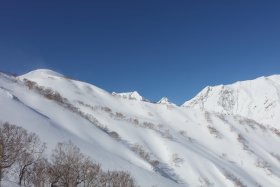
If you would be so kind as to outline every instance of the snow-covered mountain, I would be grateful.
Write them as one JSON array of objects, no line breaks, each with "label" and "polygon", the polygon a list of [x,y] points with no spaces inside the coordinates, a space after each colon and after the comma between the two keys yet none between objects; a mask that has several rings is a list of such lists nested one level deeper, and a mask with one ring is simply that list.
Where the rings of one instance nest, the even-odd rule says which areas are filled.
[{"label": "snow-covered mountain", "polygon": [[176,105],[174,103],[170,102],[168,98],[166,97],[164,97],[157,102],[159,104],[172,105]]},{"label": "snow-covered mountain", "polygon": [[253,119],[260,123],[262,123],[273,126],[278,129],[280,129],[280,75],[274,75],[267,77],[261,77],[254,80],[245,81],[239,82],[229,85],[222,85],[211,87],[207,87],[201,91],[198,95],[189,101],[186,102],[182,105],[188,107],[225,114],[229,114],[240,115],[248,118]]},{"label": "snow-covered mountain", "polygon": [[137,91],[132,91],[134,92],[119,93],[113,92],[112,95],[118,97],[125,99],[134,100],[141,101],[145,101],[149,102],[149,101],[140,95]]},{"label": "snow-covered mountain", "polygon": [[57,142],[71,140],[86,154],[101,164],[104,169],[127,170],[133,175],[140,186],[174,187],[179,186],[265,186],[275,187],[280,186],[280,132],[277,125],[279,101],[279,75],[250,81],[242,82],[227,86],[209,87],[205,89],[196,97],[182,106],[144,102],[142,96],[135,92],[124,94],[112,94],[93,85],[71,79],[50,70],[36,70],[18,77],[0,74],[0,120],[9,122],[23,127],[38,134],[42,141],[47,143],[49,154]]}]

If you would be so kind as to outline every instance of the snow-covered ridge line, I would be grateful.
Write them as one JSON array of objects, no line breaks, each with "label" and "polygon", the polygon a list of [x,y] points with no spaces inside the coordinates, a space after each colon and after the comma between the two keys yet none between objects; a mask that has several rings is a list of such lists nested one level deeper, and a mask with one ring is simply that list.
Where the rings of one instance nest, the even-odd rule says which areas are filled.
[{"label": "snow-covered ridge line", "polygon": [[253,119],[261,123],[269,124],[275,126],[279,129],[280,127],[279,123],[280,117],[279,111],[280,111],[280,75],[273,75],[266,77],[262,77],[252,80],[244,81],[240,81],[232,84],[226,85],[220,85],[211,87],[209,86],[205,88],[192,99],[186,102],[181,106],[185,107],[189,107],[207,111],[217,112],[219,113],[240,115],[249,118]]},{"label": "snow-covered ridge line", "polygon": [[[280,116],[277,111],[280,110],[280,75],[271,75],[273,76],[261,77],[252,80],[240,81],[228,85],[208,86],[205,88],[192,99],[184,103],[181,107],[190,107],[190,108],[216,112],[227,114],[235,114],[244,116],[244,117],[253,119],[261,123],[272,124],[278,128],[280,128],[278,122],[280,120]],[[66,77],[61,74],[47,69],[38,69],[18,77],[22,79],[25,78],[36,81],[41,78],[48,79],[62,79]],[[140,95],[137,91],[132,91],[134,92],[120,93],[113,92],[112,95],[115,97],[128,100],[142,101],[152,103],[147,99]],[[156,104],[160,104],[172,106],[177,106],[169,101],[168,98],[164,97]],[[96,89],[100,89],[100,91],[105,93],[107,92],[92,85],[88,85]]]},{"label": "snow-covered ridge line", "polygon": [[[32,71],[20,76],[17,76],[21,79],[25,79],[24,78],[32,80],[36,79],[36,77],[53,78],[64,78],[68,77],[64,75],[48,69],[38,69],[33,71]],[[130,100],[134,100],[147,102],[151,102],[151,101],[140,95],[137,91],[132,91],[134,92],[124,92],[122,93],[112,92],[112,95],[117,97]]]},{"label": "snow-covered ridge line", "polygon": [[157,103],[158,104],[171,105],[175,106],[177,105],[169,101],[170,100],[166,97],[164,97],[160,99]]},{"label": "snow-covered ridge line", "polygon": [[149,102],[150,101],[146,99],[142,96],[136,91],[132,91],[134,92],[128,92],[120,93],[112,92],[112,95],[120,98],[132,100],[143,101]]},{"label": "snow-covered ridge line", "polygon": [[255,84],[256,82],[260,82],[264,80],[272,80],[280,84],[280,75],[276,74],[275,75],[265,76],[258,77],[254,79],[241,81],[237,81],[233,83],[229,84],[222,84],[211,86],[207,86],[204,88],[193,98],[184,102],[182,105],[183,106],[189,106],[189,102],[190,104],[193,100],[194,99],[206,92],[209,92],[207,91],[219,88],[232,87],[236,87],[238,85],[248,85],[250,88],[252,83]]},{"label": "snow-covered ridge line", "polygon": [[[58,141],[72,140],[86,154],[103,165],[104,169],[129,171],[136,179],[138,184],[145,187],[154,185],[162,187],[197,186],[265,186],[278,187],[280,183],[280,152],[278,148],[280,144],[280,132],[273,123],[262,123],[253,118],[252,114],[259,112],[261,105],[266,109],[267,119],[273,119],[277,116],[278,82],[275,78],[261,79],[244,84],[240,82],[234,86],[207,87],[188,107],[171,107],[167,98],[163,98],[159,104],[140,101],[142,97],[139,93],[131,92],[125,96],[134,96],[140,100],[126,99],[109,93],[90,84],[66,78],[49,71],[40,70],[39,72],[21,76],[16,79],[8,76],[0,75],[0,105],[6,107],[0,107],[0,120],[19,125],[39,135],[42,140],[47,143],[47,147],[51,150]],[[251,113],[235,114],[236,111],[246,111],[249,107]],[[19,99],[10,99],[9,94],[14,97]],[[250,114],[250,118],[245,116]]]},{"label": "snow-covered ridge line", "polygon": [[19,76],[20,77],[28,78],[29,77],[38,77],[36,76],[43,77],[41,76],[45,77],[47,76],[60,77],[65,77],[64,75],[59,73],[52,70],[46,69],[36,69],[38,70],[34,70],[27,73],[23,75]]},{"label": "snow-covered ridge line", "polygon": [[[272,124],[280,129],[279,124],[280,116],[277,111],[280,110],[280,75],[271,75],[273,76],[261,77],[252,80],[242,81],[227,85],[209,86],[205,88],[192,99],[184,103],[181,107],[190,107],[190,108],[216,112],[227,114],[234,114],[241,115],[245,117],[253,119],[261,123]],[[41,78],[48,79],[62,79],[66,77],[61,74],[47,69],[38,69],[18,77],[22,79],[25,78],[36,81]],[[112,95],[115,97],[128,100],[142,101],[152,103],[147,99],[140,95],[137,91],[132,91],[134,92],[120,93],[113,92]],[[172,103],[165,96],[156,104],[160,104],[172,106],[177,106]],[[96,88],[98,88],[90,84],[89,86]],[[101,92],[107,92],[99,88]]]}]

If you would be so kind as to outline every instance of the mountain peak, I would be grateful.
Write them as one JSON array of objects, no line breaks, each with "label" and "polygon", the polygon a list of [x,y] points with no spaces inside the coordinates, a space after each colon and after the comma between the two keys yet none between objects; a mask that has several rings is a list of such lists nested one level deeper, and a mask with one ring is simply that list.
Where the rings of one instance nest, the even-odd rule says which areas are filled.
[{"label": "mountain peak", "polygon": [[131,92],[130,96],[131,98],[135,98],[136,100],[141,99],[142,101],[143,97],[136,91],[132,91],[134,92]]},{"label": "mountain peak", "polygon": [[132,91],[134,92],[129,92],[119,93],[113,92],[112,95],[115,96],[125,99],[133,100],[142,101],[148,101],[148,100],[141,96],[137,91]]},{"label": "mountain peak", "polygon": [[48,76],[55,77],[63,77],[65,76],[57,72],[47,69],[36,69],[38,70],[34,70],[29,72],[25,74],[20,76],[21,77],[26,78],[43,77],[47,76],[50,77]]},{"label": "mountain peak", "polygon": [[171,103],[167,97],[164,97],[162,98],[156,103],[161,104],[174,105],[176,104],[173,104],[172,101]]},{"label": "mountain peak", "polygon": [[192,99],[186,102],[181,106],[184,106],[218,113],[238,115],[253,119],[261,123],[269,124],[273,124],[277,125],[280,119],[280,116],[278,115],[280,108],[280,75],[271,75],[273,76],[261,77],[257,78],[253,80],[241,81],[232,84],[226,85],[220,85],[211,87],[209,86],[205,88]]}]

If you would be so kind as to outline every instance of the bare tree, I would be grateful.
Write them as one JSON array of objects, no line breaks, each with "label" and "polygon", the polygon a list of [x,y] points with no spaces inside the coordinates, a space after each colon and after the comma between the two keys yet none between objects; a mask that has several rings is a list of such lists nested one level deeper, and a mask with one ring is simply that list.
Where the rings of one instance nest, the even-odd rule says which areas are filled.
[{"label": "bare tree", "polygon": [[120,171],[106,171],[108,172],[103,172],[100,176],[100,180],[101,186],[112,187],[135,187],[136,185],[135,181],[128,172]]},{"label": "bare tree", "polygon": [[39,138],[36,134],[32,133],[28,133],[26,130],[21,127],[16,126],[7,123],[0,124],[0,180],[2,179],[4,170],[9,169],[13,166],[14,171],[18,177],[18,182],[20,186],[24,178],[27,178],[27,172],[30,167],[40,159],[42,158],[42,154],[45,149],[45,145],[40,142]]},{"label": "bare tree", "polygon": [[49,163],[46,158],[42,158],[40,159],[31,166],[33,167],[29,167],[25,175],[24,182],[26,183],[24,184],[30,186],[41,187],[48,186],[49,184]]},{"label": "bare tree", "polygon": [[29,168],[32,168],[34,164],[35,164],[40,161],[43,157],[43,153],[46,148],[45,144],[40,142],[40,140],[38,136],[34,133],[29,133],[25,136],[24,136],[22,140],[23,148],[22,152],[18,156],[15,169],[18,176],[18,184],[20,185],[29,178],[30,173],[28,172]]},{"label": "bare tree", "polygon": [[14,126],[16,125],[11,125],[8,123],[1,123],[0,126],[0,180],[2,180],[3,176],[4,170],[10,168],[18,159],[19,155],[21,155],[24,149],[23,146],[23,141],[22,141],[27,135],[27,131],[24,129],[20,127]]},{"label": "bare tree", "polygon": [[103,172],[99,164],[92,162],[90,158],[81,153],[79,148],[71,142],[62,143],[58,143],[51,156],[51,163],[42,155],[46,147],[44,143],[42,143],[37,135],[33,133],[28,133],[24,128],[6,123],[0,123],[0,187],[4,171],[7,172],[14,171],[18,180],[19,185],[35,186],[36,187],[52,186],[75,187],[79,186],[90,187],[95,186],[118,187],[132,187],[136,186],[135,181],[128,172],[118,171],[113,171]]},{"label": "bare tree", "polygon": [[81,177],[83,182],[83,186],[86,187],[97,186],[97,182],[98,176],[101,171],[100,165],[98,164],[93,163],[89,158],[85,158],[82,164],[81,169]]},{"label": "bare tree", "polygon": [[132,187],[136,186],[135,180],[131,176],[128,172],[118,171],[114,171],[102,172],[100,165],[92,162],[89,158],[84,156],[76,146],[71,142],[65,143],[60,143],[59,142],[52,155],[52,161],[50,171],[50,176],[51,186],[57,186],[74,187],[80,185],[86,187],[97,186],[120,187]]},{"label": "bare tree", "polygon": [[51,185],[53,186],[55,185],[59,185],[67,187],[71,187],[76,186],[81,183],[84,182],[80,173],[83,160],[84,160],[84,156],[80,151],[78,147],[76,146],[71,142],[66,142],[68,143],[59,143],[53,152],[51,159],[52,163],[50,170]]}]

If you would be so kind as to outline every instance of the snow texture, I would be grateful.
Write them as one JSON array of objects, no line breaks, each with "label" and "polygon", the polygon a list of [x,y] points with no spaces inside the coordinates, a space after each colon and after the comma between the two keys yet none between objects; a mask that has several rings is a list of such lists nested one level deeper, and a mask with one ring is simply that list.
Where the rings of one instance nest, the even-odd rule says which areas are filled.
[{"label": "snow texture", "polygon": [[[42,141],[46,142],[48,147],[47,152],[48,156],[57,142],[71,140],[86,154],[101,164],[104,169],[121,170],[129,171],[133,175],[140,186],[147,187],[151,186],[166,187],[189,186],[246,186],[250,187],[261,186],[280,187],[280,138],[279,123],[280,117],[279,110],[280,76],[263,77],[255,80],[236,83],[232,85],[212,87],[207,87],[193,99],[187,102],[181,107],[174,105],[170,107],[167,99],[163,99],[160,104],[147,102],[136,92],[117,94],[112,94],[93,85],[70,79],[58,73],[48,70],[36,70],[27,74],[15,78],[4,74],[0,74],[0,120],[9,122],[23,127],[38,134]],[[54,91],[58,97],[48,97],[42,92],[48,88]],[[36,87],[26,83],[27,79],[36,83]]]}]

